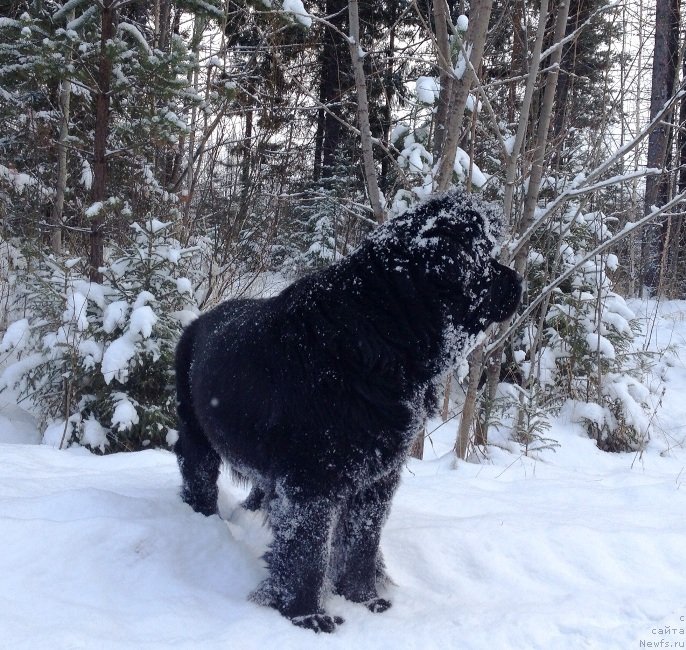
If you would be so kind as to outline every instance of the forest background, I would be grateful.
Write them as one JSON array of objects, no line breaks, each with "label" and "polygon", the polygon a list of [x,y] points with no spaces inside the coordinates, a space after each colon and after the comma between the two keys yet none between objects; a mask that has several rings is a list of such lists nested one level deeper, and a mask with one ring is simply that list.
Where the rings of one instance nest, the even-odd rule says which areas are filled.
[{"label": "forest background", "polygon": [[[480,457],[495,429],[506,429],[509,442],[528,454],[558,444],[547,432],[550,418],[563,411],[606,451],[642,450],[662,394],[651,373],[652,354],[634,343],[638,325],[625,297],[683,298],[686,285],[686,113],[684,37],[679,0],[605,2],[601,0],[348,2],[335,0],[154,0],[0,2],[0,288],[3,369],[0,384],[39,417],[44,441],[62,447],[77,442],[99,452],[171,446],[175,439],[172,356],[181,328],[200,312],[229,297],[269,295],[297,276],[333,262],[354,248],[376,225],[431,193],[460,185],[502,209],[501,258],[527,279],[522,307],[514,320],[497,328],[444,383],[442,420],[454,424],[456,457]],[[413,454],[422,457],[426,431],[418,437]]]}]

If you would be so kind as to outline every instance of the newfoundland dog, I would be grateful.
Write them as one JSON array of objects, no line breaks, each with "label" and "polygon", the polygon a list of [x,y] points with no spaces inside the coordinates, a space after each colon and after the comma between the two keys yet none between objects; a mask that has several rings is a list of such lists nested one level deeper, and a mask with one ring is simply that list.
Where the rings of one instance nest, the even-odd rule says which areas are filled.
[{"label": "newfoundland dog", "polygon": [[378,227],[355,252],[327,268],[297,280],[273,298],[229,300],[201,316],[185,330],[178,345],[176,363],[179,435],[175,448],[183,480],[182,499],[205,516],[217,513],[217,480],[222,460],[254,487],[244,506],[263,510],[275,537],[265,557],[270,573],[252,594],[253,601],[275,608],[296,625],[330,633],[343,619],[326,614],[322,604],[327,593],[334,592],[380,613],[392,604],[378,593],[388,580],[379,546],[380,535],[410,446],[425,418],[436,406],[436,386],[450,366],[463,358],[489,324],[507,319],[516,309],[521,294],[518,274],[493,259],[494,238],[488,218],[493,212],[472,196],[458,190],[432,199]]}]

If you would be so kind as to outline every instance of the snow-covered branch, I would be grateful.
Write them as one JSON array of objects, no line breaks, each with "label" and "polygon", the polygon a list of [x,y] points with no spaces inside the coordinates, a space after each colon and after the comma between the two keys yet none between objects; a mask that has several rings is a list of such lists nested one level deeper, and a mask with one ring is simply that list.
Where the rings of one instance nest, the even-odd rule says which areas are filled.
[{"label": "snow-covered branch", "polygon": [[541,53],[541,60],[543,60],[550,56],[558,50],[560,50],[569,43],[577,39],[579,35],[599,14],[621,6],[620,0],[615,0],[608,4],[600,7],[593,12],[587,19],[572,32],[549,47]]},{"label": "snow-covered branch", "polygon": [[488,347],[487,352],[493,351],[522,326],[531,315],[553,290],[570,278],[590,260],[611,248],[648,223],[662,216],[667,216],[668,211],[682,202],[686,202],[686,191],[682,191],[662,206],[653,208],[650,213],[634,222],[628,222],[623,229],[607,240],[601,243],[577,261],[548,284],[541,292],[527,307]]},{"label": "snow-covered branch", "polygon": [[[681,88],[666,102],[664,107],[655,117],[646,128],[607,158],[587,175],[581,184],[571,186],[562,192],[542,210],[536,218],[511,246],[511,253],[514,257],[523,249],[534,233],[561,205],[574,196],[585,193],[585,189],[595,182],[600,176],[614,166],[628,153],[634,149],[656,128],[661,124],[663,118],[686,93],[684,89],[685,84],[683,82]],[[617,183],[623,181],[627,176],[615,177]],[[643,170],[644,176],[649,170]]]},{"label": "snow-covered branch", "polygon": [[[479,0],[471,5],[469,22],[464,41],[466,45],[464,50],[469,53],[469,57],[461,57],[464,63],[464,73],[453,81],[454,91],[447,120],[445,138],[438,167],[438,171],[435,183],[437,191],[445,191],[451,183],[461,131],[461,126],[470,89],[474,79],[471,70],[478,68],[482,60],[485,44],[488,24],[492,7],[492,0]],[[466,66],[467,58],[471,60],[472,65],[471,69]]]}]

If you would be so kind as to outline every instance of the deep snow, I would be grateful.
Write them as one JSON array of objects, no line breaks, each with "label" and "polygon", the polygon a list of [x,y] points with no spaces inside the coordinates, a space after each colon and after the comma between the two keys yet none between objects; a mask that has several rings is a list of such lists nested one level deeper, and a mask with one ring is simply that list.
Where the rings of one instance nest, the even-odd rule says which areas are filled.
[{"label": "deep snow", "polygon": [[[575,426],[558,421],[547,435],[560,441],[560,448],[531,459],[494,447],[486,464],[460,463],[455,471],[448,455],[456,424],[441,426],[427,446],[428,460],[409,462],[382,540],[389,571],[397,584],[389,590],[394,608],[377,615],[337,597],[327,607],[347,620],[333,635],[317,635],[293,626],[274,611],[249,603],[246,598],[265,573],[260,557],[270,539],[259,515],[237,508],[246,491],[222,477],[221,510],[224,520],[197,515],[178,499],[179,476],[172,453],[155,451],[99,457],[81,449],[62,451],[38,444],[28,416],[10,404],[0,409],[0,649],[281,648],[433,648],[544,649],[686,647],[686,301],[660,304],[651,344],[655,349],[674,346],[657,360],[656,377],[663,369],[666,389],[648,449],[642,454],[605,454]],[[643,309],[649,327],[653,305],[632,304]]]}]

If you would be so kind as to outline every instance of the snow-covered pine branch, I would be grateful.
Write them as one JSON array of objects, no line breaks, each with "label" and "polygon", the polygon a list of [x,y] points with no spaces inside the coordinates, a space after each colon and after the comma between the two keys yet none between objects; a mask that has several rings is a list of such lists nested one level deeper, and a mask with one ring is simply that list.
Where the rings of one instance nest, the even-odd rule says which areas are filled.
[{"label": "snow-covered pine branch", "polygon": [[600,164],[588,173],[581,184],[569,187],[561,193],[543,209],[530,225],[517,239],[510,247],[512,257],[516,256],[529,241],[536,230],[565,202],[575,194],[577,195],[609,169],[615,165],[640,144],[644,139],[648,137],[651,131],[661,124],[663,118],[685,94],[686,81],[680,88],[665,104],[663,108],[648,125],[645,129],[609,156]]},{"label": "snow-covered pine branch", "polygon": [[588,261],[605,252],[646,224],[662,216],[667,216],[667,212],[682,202],[686,200],[686,191],[678,194],[662,206],[656,207],[647,215],[633,222],[628,222],[622,230],[615,234],[609,239],[604,241],[577,261],[574,265],[568,268],[548,284],[541,292],[539,296],[530,303],[522,313],[517,316],[505,331],[489,344],[487,351],[492,352],[522,326],[531,315],[543,302],[549,293],[566,281],[582,268]]}]

